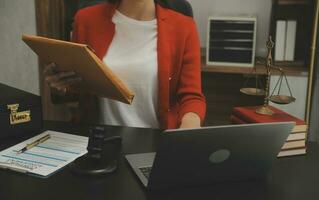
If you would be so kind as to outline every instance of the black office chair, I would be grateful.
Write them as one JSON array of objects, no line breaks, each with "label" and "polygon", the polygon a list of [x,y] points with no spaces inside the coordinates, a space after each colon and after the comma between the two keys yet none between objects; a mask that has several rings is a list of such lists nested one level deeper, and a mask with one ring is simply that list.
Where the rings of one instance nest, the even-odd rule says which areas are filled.
[{"label": "black office chair", "polygon": [[193,11],[191,6],[189,2],[185,0],[154,0],[158,3],[164,7],[171,9],[175,11],[183,14],[187,16],[193,17]]},{"label": "black office chair", "polygon": [[[189,2],[185,0],[155,0],[155,1],[164,7],[168,8],[183,14],[187,16],[193,17],[193,11],[191,6]],[[101,3],[106,1],[104,0],[80,0],[79,3],[78,7],[79,9],[82,8],[96,4]]]}]

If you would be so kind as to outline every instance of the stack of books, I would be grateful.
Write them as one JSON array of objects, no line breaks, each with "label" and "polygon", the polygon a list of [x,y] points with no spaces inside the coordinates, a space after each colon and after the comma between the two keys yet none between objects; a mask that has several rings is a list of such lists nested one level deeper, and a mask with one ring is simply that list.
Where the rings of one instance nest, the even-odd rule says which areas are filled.
[{"label": "stack of books", "polygon": [[285,112],[272,106],[268,107],[275,113],[272,115],[262,115],[255,112],[258,107],[235,107],[232,112],[230,119],[233,124],[237,124],[260,123],[283,122],[290,121],[294,121],[296,124],[287,139],[281,150],[278,155],[278,157],[283,157],[297,155],[301,155],[306,153],[306,141],[308,126],[305,121],[300,119]]}]

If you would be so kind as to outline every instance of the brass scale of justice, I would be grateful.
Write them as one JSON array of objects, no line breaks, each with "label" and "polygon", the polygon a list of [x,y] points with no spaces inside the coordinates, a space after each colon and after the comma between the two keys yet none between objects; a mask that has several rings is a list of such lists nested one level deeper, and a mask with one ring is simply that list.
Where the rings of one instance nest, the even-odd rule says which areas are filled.
[{"label": "brass scale of justice", "polygon": [[[240,92],[247,95],[258,96],[264,96],[264,105],[256,109],[256,113],[264,115],[273,115],[274,113],[269,107],[269,101],[278,104],[289,104],[295,101],[296,99],[292,94],[286,75],[281,67],[275,66],[273,65],[272,52],[275,43],[272,40],[270,35],[266,44],[268,51],[265,64],[266,72],[266,85],[264,89],[260,80],[258,77],[257,70],[255,66],[253,68],[247,79],[244,84],[244,87],[240,89]],[[269,93],[270,82],[270,78],[273,70],[279,71],[280,75],[278,80],[272,92]],[[255,75],[256,80],[255,83],[255,88],[250,87],[246,87],[248,82],[252,75]],[[289,91],[289,95],[282,95],[281,92],[283,82],[284,80]]]}]

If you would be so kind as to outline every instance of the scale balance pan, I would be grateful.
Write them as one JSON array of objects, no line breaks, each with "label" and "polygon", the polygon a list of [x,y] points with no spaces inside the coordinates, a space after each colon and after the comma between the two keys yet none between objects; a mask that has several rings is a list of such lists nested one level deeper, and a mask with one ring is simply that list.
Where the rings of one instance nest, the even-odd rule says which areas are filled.
[{"label": "scale balance pan", "polygon": [[261,89],[255,88],[242,88],[241,87],[240,92],[248,95],[259,96],[263,96],[265,95],[265,91]]},{"label": "scale balance pan", "polygon": [[270,97],[269,96],[269,100],[274,103],[279,104],[288,104],[293,102],[297,99],[291,96],[279,95],[275,95]]}]

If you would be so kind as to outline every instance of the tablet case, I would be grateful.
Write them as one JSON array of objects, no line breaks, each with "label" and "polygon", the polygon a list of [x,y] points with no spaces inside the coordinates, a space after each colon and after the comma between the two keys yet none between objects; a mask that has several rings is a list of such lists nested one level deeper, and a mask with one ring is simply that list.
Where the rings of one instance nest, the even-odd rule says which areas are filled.
[{"label": "tablet case", "polygon": [[81,89],[80,93],[95,95],[112,99],[128,104],[132,103],[134,95],[120,79],[100,60],[88,46],[88,45],[69,42],[42,37],[29,35],[23,35],[22,40],[43,60],[48,63],[53,62],[57,65],[58,69],[62,71],[73,71],[79,74],[83,80],[75,87]]}]

